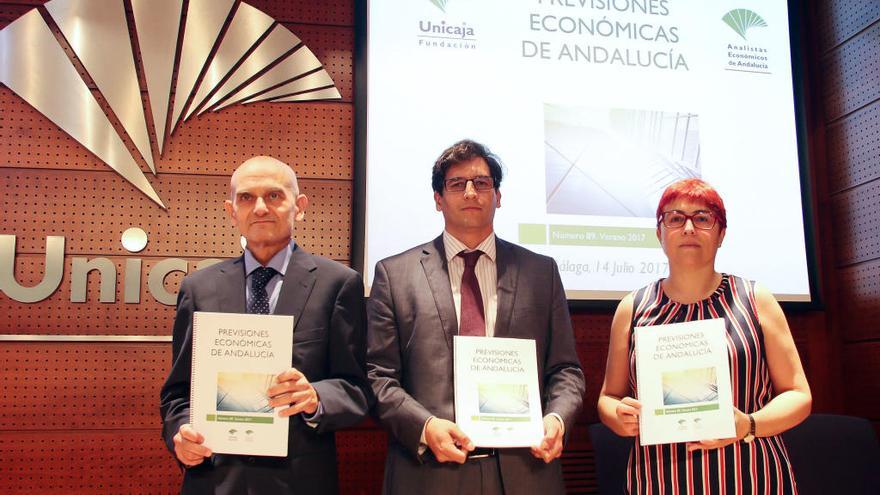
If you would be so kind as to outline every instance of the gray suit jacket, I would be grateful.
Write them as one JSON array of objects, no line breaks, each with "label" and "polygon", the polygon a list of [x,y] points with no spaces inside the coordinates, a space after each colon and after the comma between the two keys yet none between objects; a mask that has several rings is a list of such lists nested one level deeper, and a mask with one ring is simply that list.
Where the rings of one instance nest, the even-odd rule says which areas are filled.
[{"label": "gray suit jacket", "polygon": [[[441,236],[433,241],[377,263],[368,307],[368,376],[376,399],[375,414],[389,432],[389,451],[385,469],[385,493],[408,494],[448,493],[449,488],[458,486],[460,471],[457,464],[439,463],[428,453],[420,457],[418,450],[421,432],[426,420],[432,415],[454,421],[453,358],[453,337],[459,329],[449,279],[443,241]],[[544,415],[556,412],[564,419],[567,435],[574,426],[582,401],[585,385],[575,346],[568,306],[555,261],[497,238],[497,291],[498,301],[495,337],[535,339]],[[504,449],[498,457],[506,494],[565,493],[559,460],[547,464],[531,456],[529,449]]]},{"label": "gray suit jacket", "polygon": [[[317,428],[308,427],[299,415],[290,418],[288,453],[287,458],[238,456],[217,454],[200,465],[185,471],[182,494],[244,493],[244,487],[255,488],[258,493],[301,493],[330,494],[338,492],[334,431],[357,423],[367,414],[372,398],[365,376],[365,347],[363,285],[361,277],[354,271],[336,262],[312,255],[298,247],[294,247],[274,313],[294,316],[294,341],[292,366],[303,372],[316,389],[324,411]],[[163,420],[163,438],[173,455],[173,438],[181,425],[189,422],[189,414],[192,331],[192,315],[194,311],[245,313],[245,273],[243,256],[192,273],[183,280],[179,293],[173,333],[172,367],[161,392],[161,413]]]}]

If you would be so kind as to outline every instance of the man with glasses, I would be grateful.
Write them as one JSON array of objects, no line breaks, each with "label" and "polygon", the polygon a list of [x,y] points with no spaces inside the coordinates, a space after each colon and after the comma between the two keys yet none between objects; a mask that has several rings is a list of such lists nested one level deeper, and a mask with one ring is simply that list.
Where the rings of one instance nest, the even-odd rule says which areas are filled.
[{"label": "man with glasses", "polygon": [[[481,144],[465,139],[445,150],[435,162],[432,173],[435,205],[444,217],[445,231],[432,241],[377,263],[368,310],[368,377],[377,399],[375,413],[390,435],[383,492],[387,494],[477,493],[498,494],[565,493],[558,457],[583,401],[584,379],[575,348],[566,298],[554,260],[496,238],[493,227],[494,211],[500,207],[501,160]],[[454,423],[452,337],[456,335],[535,339],[545,434],[539,445],[520,449],[478,449]]]}]

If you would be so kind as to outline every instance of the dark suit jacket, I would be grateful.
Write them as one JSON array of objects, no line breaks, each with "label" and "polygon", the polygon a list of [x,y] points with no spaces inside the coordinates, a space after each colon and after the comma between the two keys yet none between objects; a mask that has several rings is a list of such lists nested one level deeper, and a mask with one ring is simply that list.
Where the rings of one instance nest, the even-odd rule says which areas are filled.
[{"label": "dark suit jacket", "polygon": [[[458,485],[460,471],[457,464],[440,464],[428,454],[419,457],[418,448],[423,425],[430,416],[454,421],[453,380],[453,336],[457,334],[458,326],[448,273],[443,241],[441,236],[431,242],[381,261],[377,264],[368,307],[368,376],[376,399],[375,414],[389,432],[389,451],[385,469],[385,493],[414,494],[446,493]],[[567,435],[574,427],[584,391],[584,378],[577,355],[566,298],[554,260],[497,238],[497,314],[494,336],[535,339],[544,414],[557,413],[563,418]],[[565,493],[559,460],[547,464],[531,456],[529,449],[503,449],[498,457],[506,494]]]},{"label": "dark suit jacket", "polygon": [[[185,494],[239,493],[243,486],[255,487],[259,493],[337,493],[337,479],[334,431],[357,423],[367,414],[372,397],[366,380],[364,367],[365,349],[363,289],[362,279],[356,272],[338,263],[305,252],[302,248],[294,247],[274,313],[294,316],[294,341],[292,366],[303,372],[317,392],[323,408],[318,427],[312,428],[298,415],[290,418],[288,453],[286,458],[236,456],[217,454],[200,465],[186,470],[182,490]],[[192,273],[183,280],[178,296],[177,309],[173,332],[173,362],[169,375],[161,391],[161,410],[165,443],[173,455],[173,438],[181,425],[189,422],[192,331],[193,311],[232,312],[244,313],[246,309],[244,259],[240,257]]]}]

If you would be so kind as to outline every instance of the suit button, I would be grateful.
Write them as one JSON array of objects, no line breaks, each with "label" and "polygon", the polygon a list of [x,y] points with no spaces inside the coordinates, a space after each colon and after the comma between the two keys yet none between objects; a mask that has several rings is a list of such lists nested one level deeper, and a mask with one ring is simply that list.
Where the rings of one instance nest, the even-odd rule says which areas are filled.
[{"label": "suit button", "polygon": [[247,463],[252,464],[256,463],[255,462],[255,457],[248,457],[247,459]]}]

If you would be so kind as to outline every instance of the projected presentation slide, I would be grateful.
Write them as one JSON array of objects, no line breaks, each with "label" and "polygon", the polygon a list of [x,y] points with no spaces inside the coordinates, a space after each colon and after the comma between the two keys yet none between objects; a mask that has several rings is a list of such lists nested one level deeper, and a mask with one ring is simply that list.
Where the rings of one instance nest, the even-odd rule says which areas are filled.
[{"label": "projected presentation slide", "polygon": [[655,207],[664,188],[681,178],[700,177],[718,188],[728,209],[728,232],[717,259],[717,269],[763,282],[783,301],[808,301],[810,294],[802,205],[787,9],[786,1],[618,0],[385,0],[368,3],[365,248],[364,269],[369,287],[376,261],[430,240],[442,233],[443,217],[435,208],[430,183],[431,165],[444,148],[465,137],[484,143],[503,160],[505,171],[495,225],[497,236],[556,259],[569,299],[615,299],[669,273],[656,236]]}]

